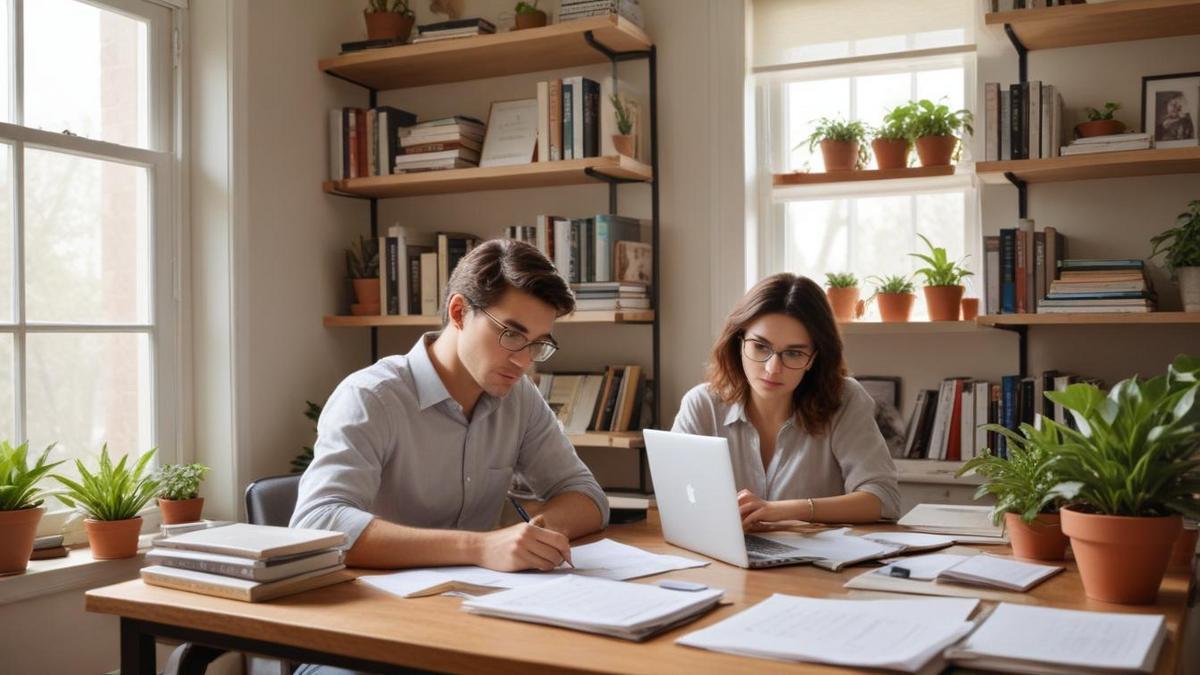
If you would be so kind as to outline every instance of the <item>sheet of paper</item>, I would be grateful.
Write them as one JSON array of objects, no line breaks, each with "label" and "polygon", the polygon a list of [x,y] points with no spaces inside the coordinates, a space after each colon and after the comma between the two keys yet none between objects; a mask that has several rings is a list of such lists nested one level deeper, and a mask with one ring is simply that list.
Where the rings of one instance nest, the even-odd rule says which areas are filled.
[{"label": "sheet of paper", "polygon": [[904,558],[879,569],[875,573],[893,577],[892,568],[899,567],[906,569],[909,573],[907,577],[900,577],[910,579],[927,581],[935,579],[943,571],[967,560],[968,556],[938,553]]},{"label": "sheet of paper", "polygon": [[882,543],[917,548],[931,548],[941,546],[949,546],[955,544],[955,537],[915,532],[875,532],[861,535],[863,538]]},{"label": "sheet of paper", "polygon": [[809,534],[789,533],[762,533],[758,536],[799,549],[799,555],[816,557],[835,565],[887,556],[902,549],[897,545],[873,541],[849,534],[849,527]]}]

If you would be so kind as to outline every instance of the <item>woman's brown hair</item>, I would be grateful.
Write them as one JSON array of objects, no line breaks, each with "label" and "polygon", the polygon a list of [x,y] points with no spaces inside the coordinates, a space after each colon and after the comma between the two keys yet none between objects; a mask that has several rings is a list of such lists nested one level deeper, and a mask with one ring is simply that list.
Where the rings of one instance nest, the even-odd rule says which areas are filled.
[{"label": "woman's brown hair", "polygon": [[821,287],[807,277],[782,272],[762,280],[743,296],[727,318],[725,325],[713,348],[708,367],[708,386],[726,403],[748,404],[750,388],[742,366],[742,340],[746,327],[763,315],[782,314],[793,318],[804,325],[811,338],[815,354],[812,364],[793,393],[793,403],[799,422],[808,433],[824,434],[840,406],[845,368],[842,342],[831,308]]}]

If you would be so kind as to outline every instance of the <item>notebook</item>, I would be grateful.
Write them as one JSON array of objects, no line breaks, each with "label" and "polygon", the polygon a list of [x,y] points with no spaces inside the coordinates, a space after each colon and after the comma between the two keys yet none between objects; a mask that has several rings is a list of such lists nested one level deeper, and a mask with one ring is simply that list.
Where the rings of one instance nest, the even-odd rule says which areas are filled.
[{"label": "notebook", "polygon": [[555,626],[638,641],[665,630],[694,620],[717,605],[723,596],[723,590],[711,589],[696,592],[669,590],[657,586],[573,575],[567,575],[546,583],[512,589],[464,601],[461,608],[470,613]]},{"label": "notebook", "polygon": [[352,579],[353,575],[342,571],[345,566],[339,564],[328,568],[316,570],[273,582],[260,582],[216,574],[156,565],[143,568],[140,573],[143,580],[147,584],[247,602],[259,602],[339,583]]},{"label": "notebook", "polygon": [[[993,524],[991,518],[992,507],[970,505],[918,504],[898,521],[898,525],[916,531],[934,534],[953,535],[958,543],[1000,543],[1006,539],[1000,527]],[[963,537],[972,537],[972,541],[965,541]]]},{"label": "notebook", "polygon": [[1026,592],[1046,579],[1062,571],[1063,567],[1026,562],[987,554],[969,555],[943,554],[930,554],[897,561],[875,571],[875,574],[924,581],[932,580],[941,583],[954,583],[987,587],[1019,592]]},{"label": "notebook", "polygon": [[975,632],[959,646],[947,650],[946,655],[951,662],[968,668],[1023,673],[1077,673],[1082,671],[1105,673],[1130,672],[1153,672],[1167,634],[1164,616],[1069,610],[1001,603]]},{"label": "notebook", "polygon": [[341,546],[345,544],[346,538],[344,533],[331,531],[236,523],[220,527],[216,527],[189,532],[155,541],[155,546],[210,552],[246,558],[263,559]]}]

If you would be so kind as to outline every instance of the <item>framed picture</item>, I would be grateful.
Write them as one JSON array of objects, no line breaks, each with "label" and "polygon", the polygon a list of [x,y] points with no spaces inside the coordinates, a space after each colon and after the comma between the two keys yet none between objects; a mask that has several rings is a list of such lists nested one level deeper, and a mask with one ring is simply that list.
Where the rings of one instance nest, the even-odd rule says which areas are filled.
[{"label": "framed picture", "polygon": [[491,104],[479,166],[482,167],[526,164],[533,161],[536,148],[538,117],[537,98],[520,100],[496,102]]},{"label": "framed picture", "polygon": [[901,378],[890,376],[853,376],[871,396],[875,403],[874,415],[876,423],[893,457],[902,457],[906,438],[906,424],[899,411]]},{"label": "framed picture", "polygon": [[1142,77],[1142,129],[1150,134],[1156,148],[1190,147],[1200,145],[1197,124],[1200,119],[1200,72],[1149,76]]},{"label": "framed picture", "polygon": [[650,284],[652,280],[652,248],[650,244],[630,241],[618,241],[615,245],[615,281],[643,283]]}]

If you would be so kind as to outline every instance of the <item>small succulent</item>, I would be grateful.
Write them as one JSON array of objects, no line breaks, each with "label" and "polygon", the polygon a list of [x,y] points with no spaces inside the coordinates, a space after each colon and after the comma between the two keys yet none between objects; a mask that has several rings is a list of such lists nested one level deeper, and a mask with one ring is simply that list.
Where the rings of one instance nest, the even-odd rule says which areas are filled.
[{"label": "small succulent", "polygon": [[1114,113],[1121,108],[1120,103],[1112,102],[1106,102],[1102,110],[1091,107],[1084,108],[1089,121],[1097,121],[1110,120],[1114,119]]},{"label": "small succulent", "polygon": [[827,285],[831,288],[854,288],[858,287],[858,280],[853,273],[845,272],[847,273],[826,273],[826,279]]},{"label": "small succulent", "polygon": [[161,468],[156,477],[159,483],[159,489],[158,496],[163,499],[176,500],[194,499],[198,497],[199,484],[210,468],[201,464],[188,464],[166,465]]},{"label": "small succulent", "polygon": [[884,277],[874,276],[868,277],[868,281],[875,285],[876,293],[891,294],[911,294],[915,292],[915,286],[913,282],[909,277],[902,275],[889,275]]}]

